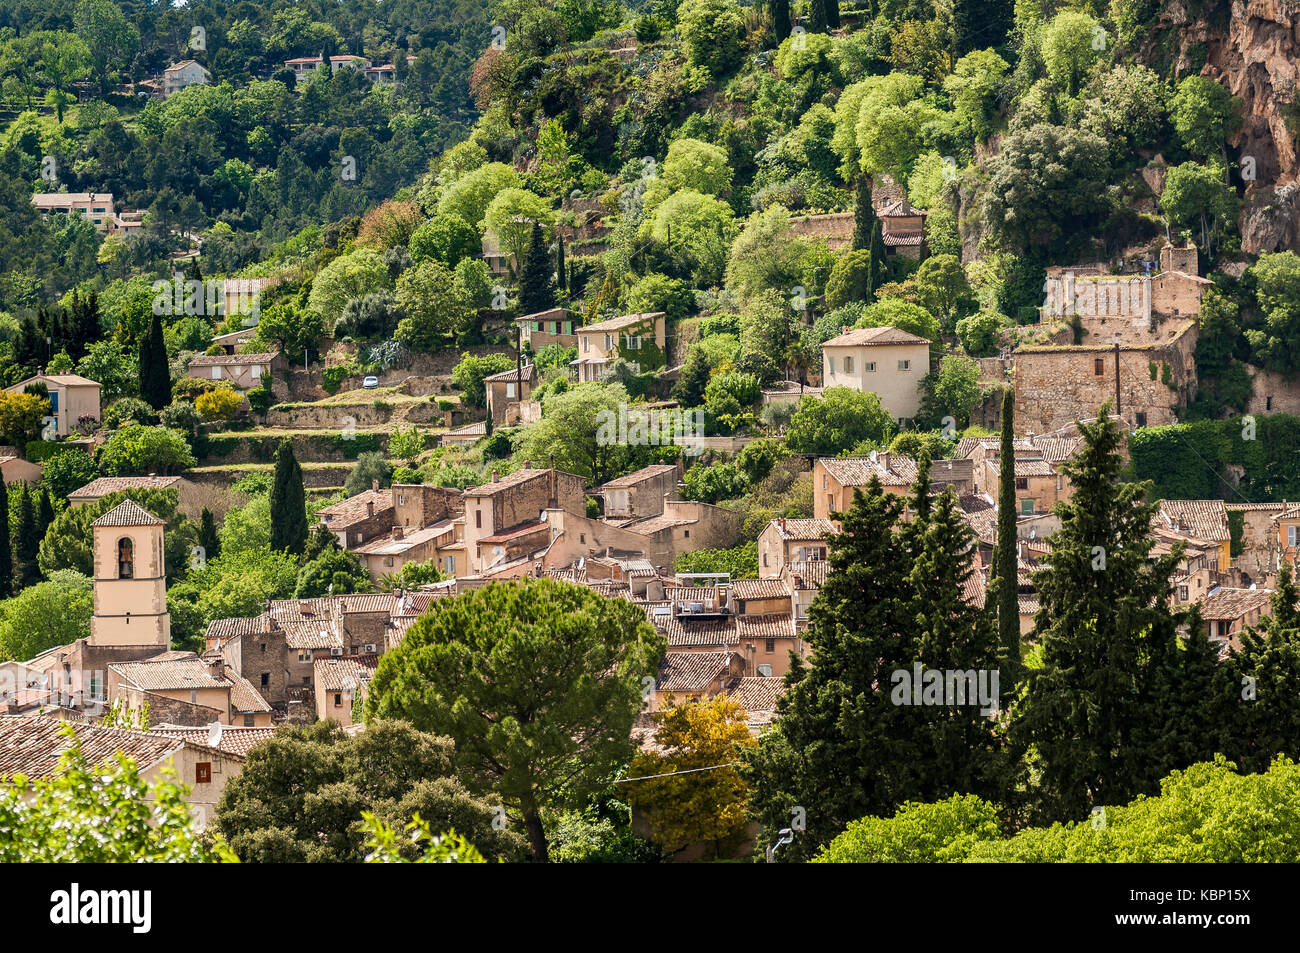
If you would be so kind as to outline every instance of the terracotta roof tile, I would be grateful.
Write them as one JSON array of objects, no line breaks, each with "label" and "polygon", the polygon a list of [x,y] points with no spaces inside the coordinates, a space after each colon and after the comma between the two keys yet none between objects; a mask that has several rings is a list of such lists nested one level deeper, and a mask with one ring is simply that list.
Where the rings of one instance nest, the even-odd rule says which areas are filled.
[{"label": "terracotta roof tile", "polygon": [[660,693],[679,692],[700,692],[705,690],[728,670],[732,653],[725,651],[710,652],[669,652],[659,666],[655,688]]},{"label": "terracotta roof tile", "polygon": [[164,521],[148,511],[132,500],[127,499],[101,516],[92,523],[92,527],[126,527],[160,525],[165,525]]}]

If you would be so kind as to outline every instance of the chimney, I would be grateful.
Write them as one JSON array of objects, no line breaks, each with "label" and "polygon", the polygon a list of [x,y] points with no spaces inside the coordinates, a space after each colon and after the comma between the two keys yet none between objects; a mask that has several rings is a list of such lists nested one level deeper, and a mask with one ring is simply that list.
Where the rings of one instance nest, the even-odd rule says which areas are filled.
[{"label": "chimney", "polygon": [[494,469],[491,473],[491,482],[494,483],[498,482],[499,478],[498,471]]},{"label": "chimney", "polygon": [[215,657],[207,660],[207,666],[208,672],[213,678],[220,679],[224,678],[224,660],[219,654]]},{"label": "chimney", "polygon": [[842,326],[842,334],[848,334],[851,330],[852,329],[848,326]]},{"label": "chimney", "polygon": [[378,479],[372,479],[372,492],[378,492],[380,488]]},{"label": "chimney", "polygon": [[525,460],[523,464],[523,469],[528,470],[532,468],[531,464],[531,460]]},{"label": "chimney", "polygon": [[786,528],[786,518],[781,516],[778,520],[780,532],[784,535]]},{"label": "chimney", "polygon": [[402,526],[399,525],[392,528],[392,534],[393,538],[399,540],[404,538],[404,530]]},{"label": "chimney", "polygon": [[368,500],[366,504],[367,508],[367,513],[368,517],[374,517],[374,507],[375,505],[373,500]]}]

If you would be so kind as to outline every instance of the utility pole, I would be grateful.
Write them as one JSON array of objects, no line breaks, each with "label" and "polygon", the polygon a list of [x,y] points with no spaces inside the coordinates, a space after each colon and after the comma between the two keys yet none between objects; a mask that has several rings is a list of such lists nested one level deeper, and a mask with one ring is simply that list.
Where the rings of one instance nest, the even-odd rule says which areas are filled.
[{"label": "utility pole", "polygon": [[1120,344],[1117,340],[1114,345],[1115,375],[1115,402],[1116,406],[1115,411],[1117,417],[1122,416],[1120,380]]}]

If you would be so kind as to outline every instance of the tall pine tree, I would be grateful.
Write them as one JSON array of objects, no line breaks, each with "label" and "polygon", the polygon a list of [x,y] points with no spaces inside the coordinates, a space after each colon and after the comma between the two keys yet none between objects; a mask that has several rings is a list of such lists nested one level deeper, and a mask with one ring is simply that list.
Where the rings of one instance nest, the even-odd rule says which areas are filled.
[{"label": "tall pine tree", "polygon": [[557,231],[556,236],[556,242],[557,246],[556,255],[556,275],[557,287],[559,291],[567,294],[568,290],[568,281],[567,268],[565,258],[565,249],[563,237]]},{"label": "tall pine tree", "polygon": [[0,478],[0,599],[13,594],[14,566],[13,553],[10,530],[8,488]]},{"label": "tall pine tree", "polygon": [[205,559],[210,560],[220,555],[220,542],[212,512],[207,507],[203,507],[200,516],[198,535],[198,545],[202,547]]},{"label": "tall pine tree", "polygon": [[1050,549],[1033,578],[1041,606],[1032,635],[1041,645],[1042,667],[1029,672],[1027,693],[1010,727],[1018,749],[1036,752],[1036,814],[1043,820],[1083,820],[1094,805],[1123,805],[1140,794],[1157,791],[1163,759],[1139,743],[1145,727],[1166,717],[1159,704],[1166,692],[1162,685],[1177,674],[1170,671],[1181,615],[1168,609],[1172,591],[1170,577],[1182,557],[1180,548],[1154,559],[1150,526],[1156,507],[1144,499],[1151,485],[1121,482],[1120,431],[1108,417],[1109,405],[1103,405],[1095,422],[1078,424],[1084,439],[1082,450],[1061,466],[1074,491],[1070,502],[1056,506],[1062,526],[1047,539]]},{"label": "tall pine tree", "polygon": [[306,544],[308,529],[305,505],[305,492],[301,467],[294,454],[289,440],[285,439],[280,444],[276,453],[272,485],[270,493],[271,537],[271,548],[278,551],[284,551],[294,555],[302,555]]},{"label": "tall pine tree", "polygon": [[772,20],[775,37],[778,44],[791,35],[792,26],[789,0],[769,0],[769,10]]},{"label": "tall pine tree", "polygon": [[999,641],[1008,675],[1008,689],[1018,681],[1023,653],[1020,629],[1019,604],[1017,516],[1014,470],[1014,392],[1009,389],[1004,393],[1001,414],[997,539],[992,559],[995,586],[991,587],[996,601]]},{"label": "tall pine tree", "polygon": [[520,307],[523,314],[534,314],[556,307],[555,288],[552,273],[552,261],[548,253],[541,225],[535,222],[520,278]]},{"label": "tall pine tree", "polygon": [[877,221],[872,203],[872,187],[871,178],[865,173],[859,173],[855,185],[854,228],[851,247],[853,251],[866,250],[870,248],[874,228]]},{"label": "tall pine tree", "polygon": [[55,516],[52,500],[48,487],[42,486],[37,513],[37,529],[38,539],[43,539],[48,529],[54,520]]},{"label": "tall pine tree", "polygon": [[42,578],[37,559],[40,540],[37,530],[36,520],[32,497],[27,484],[23,483],[20,491],[19,506],[18,535],[16,545],[18,561],[17,574],[20,588],[38,583]]},{"label": "tall pine tree", "polygon": [[142,398],[156,410],[161,410],[170,404],[172,399],[171,389],[170,370],[160,316],[154,314],[152,318],[148,335],[141,343],[141,375],[140,386]]}]

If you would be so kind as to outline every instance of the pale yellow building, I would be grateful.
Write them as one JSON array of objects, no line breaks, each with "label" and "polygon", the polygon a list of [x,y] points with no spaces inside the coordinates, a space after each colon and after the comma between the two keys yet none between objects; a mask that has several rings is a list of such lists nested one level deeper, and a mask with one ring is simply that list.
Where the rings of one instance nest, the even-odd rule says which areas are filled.
[{"label": "pale yellow building", "polygon": [[577,328],[578,358],[569,364],[575,369],[579,382],[600,380],[605,374],[609,365],[619,359],[639,366],[643,372],[665,364],[666,343],[665,312],[653,312],[626,315]]},{"label": "pale yellow building", "polygon": [[7,388],[8,392],[21,394],[29,385],[44,384],[48,392],[55,433],[60,437],[67,437],[75,431],[78,421],[82,417],[92,418],[97,421],[101,419],[100,383],[70,372],[69,374],[41,374],[27,379]]},{"label": "pale yellow building", "polygon": [[921,407],[921,381],[929,372],[930,341],[891,326],[871,328],[844,328],[842,334],[823,343],[823,384],[824,388],[843,387],[877,394],[883,407],[901,424],[914,418]]},{"label": "pale yellow building", "polygon": [[128,499],[93,522],[94,610],[90,626],[90,641],[97,646],[157,646],[160,652],[170,648],[170,618],[167,610],[164,553],[164,521]]}]

